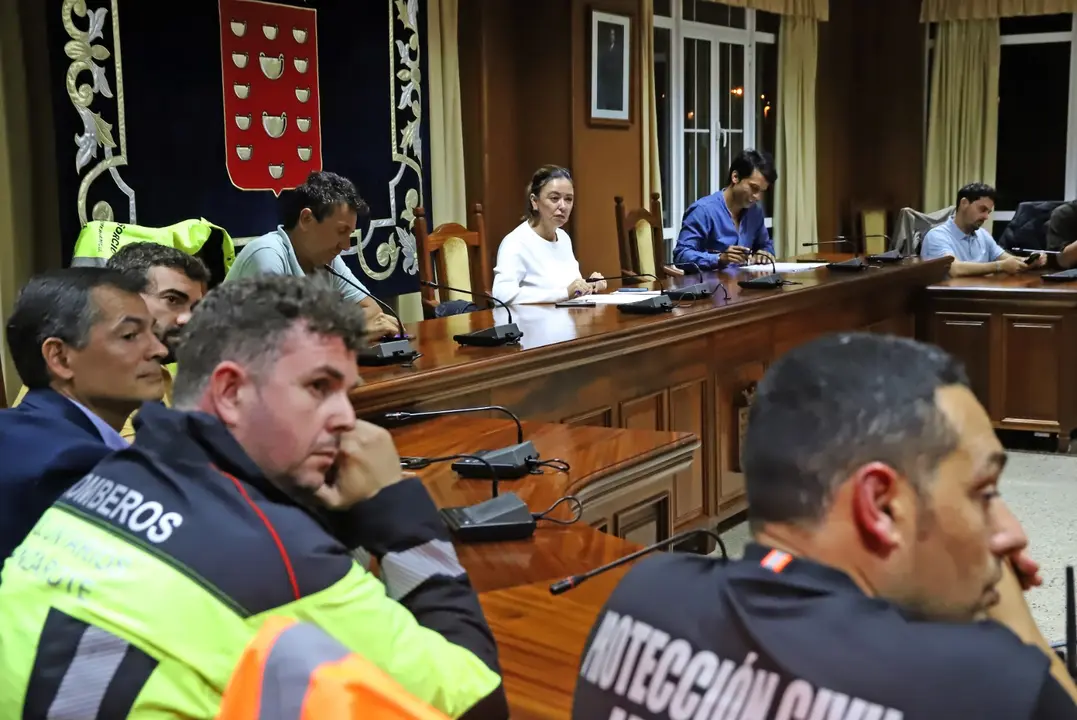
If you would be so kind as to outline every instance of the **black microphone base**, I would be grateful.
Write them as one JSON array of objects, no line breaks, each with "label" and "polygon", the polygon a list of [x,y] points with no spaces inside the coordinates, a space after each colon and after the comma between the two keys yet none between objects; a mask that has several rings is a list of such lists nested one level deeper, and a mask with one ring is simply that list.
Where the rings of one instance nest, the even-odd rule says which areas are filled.
[{"label": "black microphone base", "polygon": [[834,271],[855,272],[861,271],[870,267],[863,259],[857,257],[847,260],[835,263],[829,263],[826,267],[830,270]]},{"label": "black microphone base", "polygon": [[358,354],[358,364],[364,366],[376,366],[407,363],[421,355],[411,345],[410,341],[405,339],[384,342],[362,349]]},{"label": "black microphone base", "polygon": [[487,347],[493,347],[514,344],[518,344],[523,334],[515,323],[508,323],[487,329],[465,334],[454,335],[454,340],[461,345]]},{"label": "black microphone base", "polygon": [[704,283],[698,283],[691,285],[666,291],[665,295],[674,301],[703,299],[714,294],[714,288],[713,288]]},{"label": "black microphone base", "polygon": [[901,262],[904,258],[898,250],[891,250],[882,253],[869,255],[867,259],[872,262],[879,262],[886,263]]},{"label": "black microphone base", "polygon": [[780,275],[773,274],[745,280],[738,281],[739,286],[746,289],[776,289],[781,287],[785,282]]},{"label": "black microphone base", "polygon": [[530,473],[530,463],[539,459],[539,453],[530,440],[522,443],[495,450],[484,450],[468,454],[485,459],[485,463],[470,457],[457,459],[450,467],[462,477],[469,479],[519,479]]},{"label": "black microphone base", "polygon": [[640,301],[617,305],[618,311],[629,314],[642,314],[646,315],[659,314],[672,311],[673,307],[670,297],[666,294],[646,298]]},{"label": "black microphone base", "polygon": [[444,522],[456,540],[463,542],[492,542],[527,539],[533,535],[536,523],[529,508],[520,497],[513,493],[507,493],[475,505],[467,507],[444,508],[439,511]]}]

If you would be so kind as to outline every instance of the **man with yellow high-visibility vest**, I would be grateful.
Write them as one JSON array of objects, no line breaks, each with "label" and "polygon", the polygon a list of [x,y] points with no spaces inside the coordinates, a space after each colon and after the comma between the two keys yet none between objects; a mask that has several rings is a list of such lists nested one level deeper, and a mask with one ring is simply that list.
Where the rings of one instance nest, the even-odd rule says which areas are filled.
[{"label": "man with yellow high-visibility vest", "polygon": [[[385,672],[415,698],[454,718],[480,720],[508,718],[495,641],[434,504],[418,477],[402,477],[399,457],[388,431],[357,419],[348,393],[358,382],[356,354],[365,343],[363,309],[341,301],[337,289],[316,277],[260,276],[217,286],[194,311],[179,346],[172,407],[144,405],[135,443],[105,459],[58,499],[4,565],[0,587],[0,718],[213,718],[242,652],[268,617],[282,616],[313,624]],[[380,579],[369,573],[351,554],[362,548],[379,560]]]}]

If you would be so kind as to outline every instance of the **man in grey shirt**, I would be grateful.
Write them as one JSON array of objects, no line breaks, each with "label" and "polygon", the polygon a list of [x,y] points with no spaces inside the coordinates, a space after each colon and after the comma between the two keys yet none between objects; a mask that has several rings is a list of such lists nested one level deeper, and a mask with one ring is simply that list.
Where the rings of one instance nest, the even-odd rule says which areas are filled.
[{"label": "man in grey shirt", "polygon": [[995,189],[983,183],[972,183],[961,188],[958,192],[955,214],[944,223],[931,229],[924,238],[920,255],[926,260],[950,255],[954,260],[949,271],[952,277],[985,275],[995,273],[1017,274],[1043,265],[1047,259],[1043,254],[1031,265],[1003,250],[982,226],[994,209],[996,194]]},{"label": "man in grey shirt", "polygon": [[310,174],[305,183],[282,197],[284,222],[276,229],[245,245],[228,272],[225,282],[262,274],[304,276],[313,272],[324,272],[327,265],[344,300],[358,303],[364,310],[371,333],[377,335],[395,335],[401,330],[393,316],[385,313],[343,261],[339,254],[351,247],[351,237],[356,228],[359,212],[367,213],[367,206],[349,180],[331,172],[319,171]]}]

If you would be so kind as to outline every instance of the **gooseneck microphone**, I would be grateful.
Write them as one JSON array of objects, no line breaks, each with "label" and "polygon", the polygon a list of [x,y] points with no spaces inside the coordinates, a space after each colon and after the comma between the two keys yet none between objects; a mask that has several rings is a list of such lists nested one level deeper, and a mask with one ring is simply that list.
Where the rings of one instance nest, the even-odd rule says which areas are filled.
[{"label": "gooseneck microphone", "polygon": [[714,539],[721,552],[723,562],[728,560],[728,555],[723,541],[716,532],[708,529],[696,529],[683,532],[589,571],[564,578],[551,584],[548,589],[552,595],[562,594],[578,586],[587,580],[628,563],[652,552],[681,542],[689,538],[699,535],[706,535]]},{"label": "gooseneck microphone", "polygon": [[[870,266],[860,257],[855,257],[848,260],[826,264],[829,269],[841,271],[857,271],[865,269]],[[882,253],[867,255],[867,262],[889,263],[902,261],[905,257],[897,250],[890,250]],[[836,236],[834,240],[826,240],[803,244],[804,247],[812,247],[833,244],[843,244],[847,242],[855,242],[858,238],[850,236]],[[890,239],[887,234],[867,234],[858,239],[877,238],[884,238],[889,245]]]},{"label": "gooseneck microphone", "polygon": [[795,284],[791,281],[784,280],[777,272],[774,259],[767,257],[772,266],[772,273],[769,275],[765,275],[745,280],[738,281],[739,286],[746,289],[776,289],[789,284]]},{"label": "gooseneck microphone", "polygon": [[377,366],[400,363],[406,365],[411,363],[421,355],[411,344],[408,336],[404,333],[402,320],[393,308],[345,276],[333,270],[328,263],[323,268],[329,273],[363,293],[385,310],[397,321],[400,332],[393,338],[362,349],[358,355],[358,365]]},{"label": "gooseneck microphone", "polygon": [[531,441],[524,441],[522,424],[518,416],[503,406],[481,406],[476,407],[417,412],[390,412],[382,416],[386,421],[395,422],[460,414],[467,414],[493,411],[506,414],[515,421],[517,429],[517,444],[496,450],[480,450],[470,455],[458,457],[451,467],[462,477],[472,479],[489,479],[494,481],[496,495],[497,479],[519,479],[529,474],[541,457]]},{"label": "gooseneck microphone", "polygon": [[449,286],[444,284],[421,280],[419,285],[439,289],[444,289],[490,300],[506,310],[508,317],[508,323],[483,330],[475,331],[470,333],[454,335],[454,340],[461,345],[488,347],[493,347],[514,344],[518,344],[523,336],[522,332],[512,320],[511,310],[508,305],[491,294]]}]

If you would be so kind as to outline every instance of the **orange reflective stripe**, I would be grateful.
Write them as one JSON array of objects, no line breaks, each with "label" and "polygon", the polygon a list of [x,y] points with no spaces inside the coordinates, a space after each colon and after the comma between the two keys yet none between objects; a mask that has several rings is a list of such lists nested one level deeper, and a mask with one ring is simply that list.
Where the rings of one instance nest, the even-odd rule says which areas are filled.
[{"label": "orange reflective stripe", "polygon": [[218,720],[254,720],[259,717],[265,663],[279,636],[286,629],[295,624],[295,620],[279,617],[269,617],[243,653],[224,692],[218,714]]},{"label": "orange reflective stripe", "polygon": [[390,676],[367,660],[354,653],[337,662],[324,664],[315,671],[300,720],[322,720],[326,718],[371,718],[379,720],[448,720],[448,716],[410,695]]},{"label": "orange reflective stripe", "polygon": [[781,573],[792,560],[792,556],[782,551],[772,549],[760,562],[761,566],[770,570],[776,573]]},{"label": "orange reflective stripe", "polygon": [[[340,643],[317,627],[285,618],[269,618],[244,652],[222,697],[218,720],[312,720],[324,718],[387,720],[447,720],[447,716],[410,695],[392,677],[364,658],[350,652]],[[262,704],[263,697],[273,698],[272,703]]]}]

